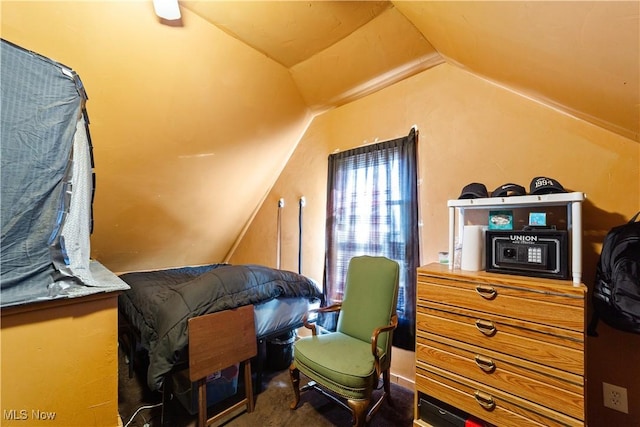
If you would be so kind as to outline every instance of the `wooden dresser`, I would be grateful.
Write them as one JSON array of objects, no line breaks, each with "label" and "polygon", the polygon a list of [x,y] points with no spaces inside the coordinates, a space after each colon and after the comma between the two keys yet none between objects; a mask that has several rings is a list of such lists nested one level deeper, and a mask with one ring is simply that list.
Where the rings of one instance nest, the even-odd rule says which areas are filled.
[{"label": "wooden dresser", "polygon": [[416,326],[416,379],[415,426],[429,426],[419,416],[418,404],[424,395],[436,398],[486,422],[500,427],[553,426],[581,426],[585,424],[585,315],[586,287],[581,284],[575,286],[569,281],[447,269],[446,265],[432,264],[418,268]]}]

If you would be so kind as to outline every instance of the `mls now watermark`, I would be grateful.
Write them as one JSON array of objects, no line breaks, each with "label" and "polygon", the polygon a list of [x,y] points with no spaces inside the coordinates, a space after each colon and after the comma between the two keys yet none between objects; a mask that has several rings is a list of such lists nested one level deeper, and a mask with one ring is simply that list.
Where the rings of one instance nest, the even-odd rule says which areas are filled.
[{"label": "mls now watermark", "polygon": [[29,410],[25,409],[3,409],[3,419],[8,421],[11,420],[22,421],[31,420],[50,421],[54,420],[56,416],[56,412],[37,410],[39,409],[33,409]]}]

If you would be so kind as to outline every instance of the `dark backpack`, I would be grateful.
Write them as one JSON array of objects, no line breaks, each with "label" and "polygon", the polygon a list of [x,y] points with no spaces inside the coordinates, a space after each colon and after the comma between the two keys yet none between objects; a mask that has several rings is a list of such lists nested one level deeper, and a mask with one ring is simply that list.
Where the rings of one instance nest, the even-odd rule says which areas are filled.
[{"label": "dark backpack", "polygon": [[603,321],[611,327],[628,332],[640,333],[640,222],[635,222],[640,213],[639,211],[628,223],[612,228],[605,237],[597,266],[592,298],[594,313],[588,329],[589,336],[597,336],[596,327],[599,320]]}]

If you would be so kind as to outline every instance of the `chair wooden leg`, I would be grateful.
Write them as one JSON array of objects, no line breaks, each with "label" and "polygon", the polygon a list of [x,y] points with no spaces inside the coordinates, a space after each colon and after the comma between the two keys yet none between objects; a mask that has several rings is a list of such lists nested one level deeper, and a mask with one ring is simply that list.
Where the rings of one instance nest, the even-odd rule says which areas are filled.
[{"label": "chair wooden leg", "polygon": [[300,399],[300,387],[299,389],[300,381],[300,375],[299,370],[292,363],[289,370],[291,382],[294,394],[294,402],[290,405],[290,409],[296,409],[299,403]]},{"label": "chair wooden leg", "polygon": [[353,427],[361,427],[365,426],[366,420],[366,413],[370,403],[370,399],[364,400],[352,400],[350,399],[346,402],[353,413]]}]

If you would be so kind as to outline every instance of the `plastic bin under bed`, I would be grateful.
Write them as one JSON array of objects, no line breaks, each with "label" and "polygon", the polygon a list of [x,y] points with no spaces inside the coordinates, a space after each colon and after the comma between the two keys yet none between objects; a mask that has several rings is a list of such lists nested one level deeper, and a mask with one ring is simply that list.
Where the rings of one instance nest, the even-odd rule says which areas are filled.
[{"label": "plastic bin under bed", "polygon": [[[238,387],[239,364],[236,364],[208,376],[206,386],[207,404],[208,408],[236,394]],[[174,395],[191,415],[198,414],[198,402],[197,383],[189,381],[189,371],[186,369],[172,374],[172,387]]]}]

